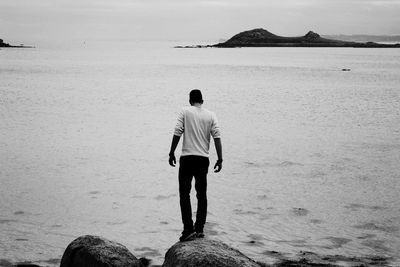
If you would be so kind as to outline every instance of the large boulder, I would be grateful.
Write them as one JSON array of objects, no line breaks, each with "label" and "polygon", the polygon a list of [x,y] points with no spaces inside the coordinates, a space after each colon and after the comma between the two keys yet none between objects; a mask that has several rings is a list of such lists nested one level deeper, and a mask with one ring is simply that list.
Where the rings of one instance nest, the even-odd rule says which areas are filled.
[{"label": "large boulder", "polygon": [[192,241],[183,242],[179,242],[172,246],[167,252],[162,267],[260,267],[260,265],[237,250],[230,247],[224,243],[206,238],[196,239]]},{"label": "large boulder", "polygon": [[97,236],[85,235],[87,236],[82,236],[76,239],[69,244],[64,253],[61,262],[60,267],[144,267],[149,265],[149,261],[144,258],[138,259],[124,246],[118,243]]}]

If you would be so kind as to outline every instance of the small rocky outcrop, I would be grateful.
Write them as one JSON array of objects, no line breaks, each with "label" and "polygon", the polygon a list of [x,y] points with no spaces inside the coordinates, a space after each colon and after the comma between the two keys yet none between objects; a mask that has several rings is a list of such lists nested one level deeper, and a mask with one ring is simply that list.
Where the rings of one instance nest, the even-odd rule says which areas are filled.
[{"label": "small rocky outcrop", "polygon": [[0,41],[0,47],[11,47],[8,43],[4,43],[4,42],[1,38]]},{"label": "small rocky outcrop", "polygon": [[310,39],[317,39],[321,37],[319,34],[312,31],[310,31],[303,37]]},{"label": "small rocky outcrop", "polygon": [[26,46],[22,44],[20,45],[11,45],[7,43],[4,42],[3,39],[0,39],[0,48],[2,47],[6,48],[10,47],[8,48],[35,48],[32,46]]},{"label": "small rocky outcrop", "polygon": [[167,252],[162,267],[260,267],[260,265],[240,252],[219,241],[211,240],[204,238],[202,239],[197,239],[192,241],[175,243]]},{"label": "small rocky outcrop", "polygon": [[124,246],[118,243],[97,236],[85,235],[87,236],[82,236],[76,239],[69,244],[64,253],[61,262],[60,267],[144,267],[149,265],[149,261],[144,258],[138,259]]}]

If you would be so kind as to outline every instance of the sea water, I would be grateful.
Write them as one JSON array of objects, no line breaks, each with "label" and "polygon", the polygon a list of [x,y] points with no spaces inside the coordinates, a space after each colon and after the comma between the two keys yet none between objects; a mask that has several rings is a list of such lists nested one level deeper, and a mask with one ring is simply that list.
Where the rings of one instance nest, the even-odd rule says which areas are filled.
[{"label": "sea water", "polygon": [[[45,266],[57,266],[67,245],[74,239],[85,234],[99,235],[123,244],[138,257],[146,256],[160,265],[168,248],[177,241],[182,229],[179,205],[177,169],[168,165],[169,148],[178,112],[188,103],[188,92],[194,88],[202,89],[205,106],[216,113],[221,127],[224,159],[222,172],[216,174],[211,171],[217,156],[211,145],[208,185],[209,208],[206,229],[206,236],[225,242],[257,260],[268,262],[272,250],[290,258],[303,251],[326,255],[388,258],[393,266],[400,264],[400,49],[302,48],[176,49],[170,43],[126,43],[106,46],[85,44],[75,47],[20,49],[0,49],[0,263],[30,261]],[[193,193],[193,207],[196,201]]]}]

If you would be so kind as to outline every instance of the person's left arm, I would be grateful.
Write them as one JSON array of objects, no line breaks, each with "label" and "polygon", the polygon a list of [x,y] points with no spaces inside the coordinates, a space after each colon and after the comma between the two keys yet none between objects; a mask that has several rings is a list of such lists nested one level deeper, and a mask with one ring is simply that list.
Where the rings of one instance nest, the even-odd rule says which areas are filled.
[{"label": "person's left arm", "polygon": [[222,161],[223,163],[222,154],[222,145],[221,138],[214,138],[214,141],[217,154],[218,159],[214,166],[214,172],[220,172],[222,168]]},{"label": "person's left arm", "polygon": [[223,163],[222,154],[222,146],[220,129],[216,115],[213,113],[212,119],[211,132],[211,136],[213,137],[216,150],[218,159],[214,166],[214,172],[220,172],[222,168],[222,161]]}]

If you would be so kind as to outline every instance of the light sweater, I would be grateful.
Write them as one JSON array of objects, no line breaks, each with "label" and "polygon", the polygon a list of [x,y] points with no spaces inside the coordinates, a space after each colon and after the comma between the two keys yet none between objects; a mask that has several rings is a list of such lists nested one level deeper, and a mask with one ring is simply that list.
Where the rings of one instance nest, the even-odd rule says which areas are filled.
[{"label": "light sweater", "polygon": [[178,115],[177,123],[173,134],[180,137],[183,133],[182,156],[194,155],[208,157],[209,155],[210,137],[217,138],[221,137],[217,119],[215,114],[199,105],[184,107]]}]

